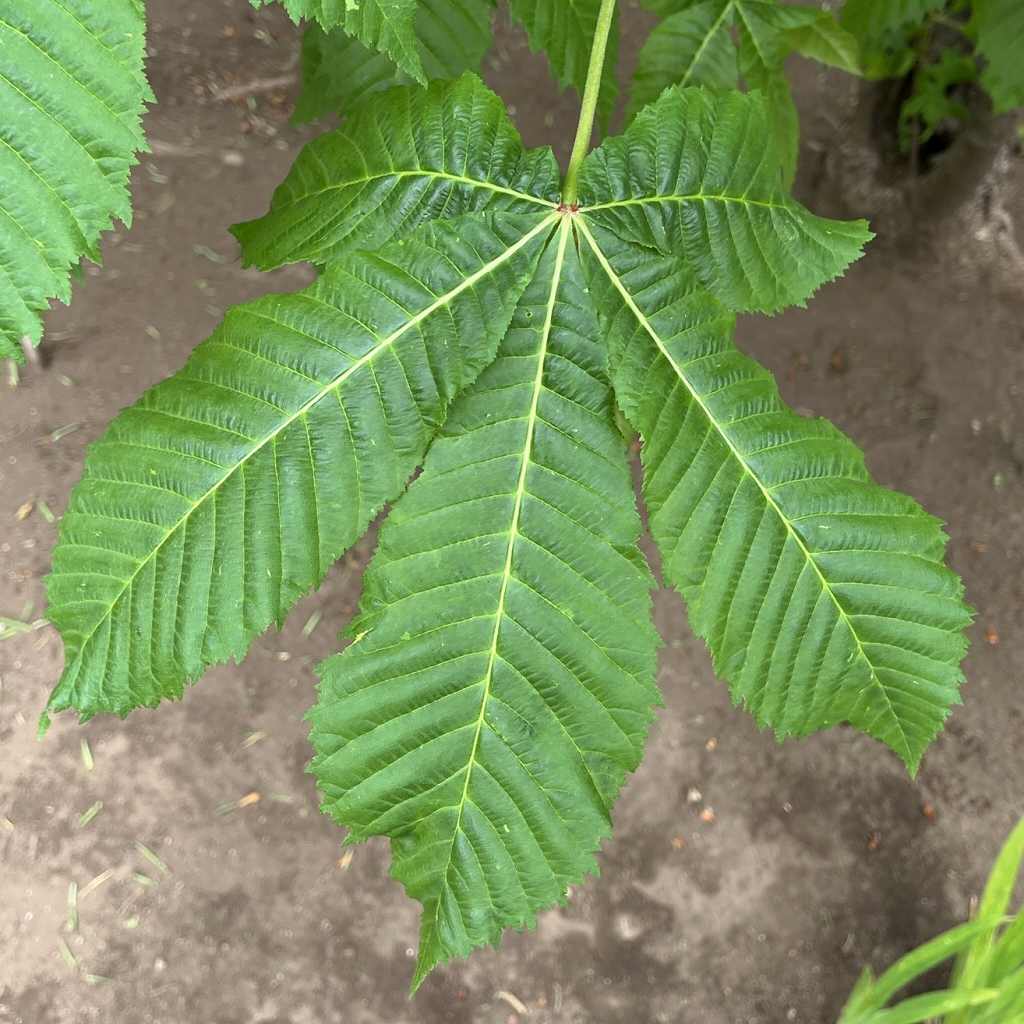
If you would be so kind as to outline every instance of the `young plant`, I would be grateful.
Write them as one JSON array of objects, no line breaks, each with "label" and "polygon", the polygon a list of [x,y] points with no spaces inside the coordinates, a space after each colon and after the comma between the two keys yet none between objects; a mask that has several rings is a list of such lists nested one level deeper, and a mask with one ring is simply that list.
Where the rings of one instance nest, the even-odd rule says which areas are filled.
[{"label": "young plant", "polygon": [[859,44],[864,75],[876,79],[910,77],[910,91],[899,112],[899,138],[904,151],[927,141],[945,124],[966,122],[969,112],[961,94],[962,87],[978,81],[988,95],[996,115],[1024,106],[1024,66],[1019,57],[1019,43],[1024,37],[1024,4],[1013,0],[847,0],[842,11],[842,23]]},{"label": "young plant", "polygon": [[[264,218],[236,227],[247,262],[267,268],[305,259],[321,270],[312,287],[235,307],[181,369],[119,415],[92,449],[63,519],[49,583],[49,616],[65,639],[66,665],[43,716],[74,708],[83,720],[175,699],[213,663],[242,659],[253,639],[284,616],[389,505],[349,646],[325,662],[311,719],[312,767],[327,811],[355,840],[390,836],[395,876],[424,907],[415,987],[435,965],[529,924],[592,870],[619,788],[639,762],[656,704],[657,635],[650,621],[651,576],[637,543],[641,529],[617,407],[642,439],[643,495],[666,579],[679,590],[733,697],[782,739],[849,722],[894,749],[912,774],[957,699],[968,614],[959,580],[945,565],[941,525],[911,499],[874,484],[855,445],[825,420],[802,418],[784,405],[771,375],[734,346],[735,314],[797,306],[861,255],[868,227],[815,217],[787,194],[770,104],[763,95],[671,87],[622,134],[588,154],[615,13],[615,0],[599,0],[574,147],[563,177],[549,149],[525,151],[501,101],[470,73],[453,82],[393,88],[366,99],[343,125],[306,146]],[[363,3],[363,27],[385,1]]]},{"label": "young plant", "polygon": [[[1020,1024],[1024,1019],[1024,912],[1006,916],[1024,859],[1024,819],[1005,842],[990,875],[976,915],[971,922],[949,930],[900,959],[877,979],[866,968],[851,994],[838,1024],[914,1024],[929,1021],[945,1024]],[[955,958],[949,988],[905,999],[892,1008],[888,1005],[901,990],[946,961]]]}]

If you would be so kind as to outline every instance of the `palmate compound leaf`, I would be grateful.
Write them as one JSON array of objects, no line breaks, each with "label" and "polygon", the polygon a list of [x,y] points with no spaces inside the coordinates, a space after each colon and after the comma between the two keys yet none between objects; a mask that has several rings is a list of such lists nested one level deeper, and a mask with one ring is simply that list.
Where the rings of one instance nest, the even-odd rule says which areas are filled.
[{"label": "palmate compound leaf", "polygon": [[680,260],[655,254],[583,224],[592,293],[607,322],[616,398],[643,440],[644,490],[652,533],[662,553],[665,576],[684,594],[694,630],[707,641],[718,673],[728,681],[734,698],[780,736],[803,735],[846,721],[894,748],[912,773],[958,697],[969,614],[958,577],[942,564],[946,540],[939,523],[909,498],[872,482],[857,447],[825,420],[800,418],[783,404],[771,374],[735,349],[732,315],[703,290]]},{"label": "palmate compound leaf", "polygon": [[65,639],[65,671],[48,704],[48,713],[74,707],[84,719],[100,712],[121,713],[181,696],[185,685],[211,664],[241,658],[251,641],[321,580],[333,561],[358,539],[384,504],[397,496],[418,464],[451,399],[492,359],[554,218],[542,211],[533,215],[495,214],[430,226],[376,254],[338,260],[316,284],[298,294],[268,297],[229,311],[222,326],[195,351],[185,367],[116,418],[92,449],[64,517],[48,583],[49,617]]},{"label": "palmate compound leaf", "polygon": [[812,215],[785,192],[781,184],[781,158],[772,142],[771,114],[766,99],[758,93],[711,95],[701,89],[668,89],[658,102],[644,109],[623,135],[608,140],[586,158],[581,175],[580,198],[587,220],[621,238],[662,253],[683,255],[703,286],[731,310],[773,312],[805,301],[820,285],[838,276],[860,255],[864,244],[872,237],[864,221],[834,221]]},{"label": "palmate compound leaf", "polygon": [[[326,31],[316,22],[305,28],[302,45],[302,91],[297,101],[293,119],[300,123],[332,114],[348,114],[363,99],[376,92],[412,82],[385,54],[369,49],[341,29]],[[458,78],[466,71],[478,72],[492,41],[492,22],[494,7],[492,0],[421,0],[417,9],[415,27],[420,46],[424,73],[428,80]]]},{"label": "palmate compound leaf", "polygon": [[285,181],[276,191],[266,216],[234,227],[246,264],[268,269],[304,259],[321,266],[353,248],[371,250],[429,220],[483,210],[527,211],[556,205],[560,189],[558,166],[550,149],[525,151],[501,99],[469,72],[455,82],[434,82],[425,90],[413,87],[392,89],[361,108],[336,131],[324,134],[304,147]]},{"label": "palmate compound leaf", "polygon": [[[403,486],[460,389],[421,475],[385,523],[352,646],[325,665],[311,733],[325,806],[354,836],[391,835],[397,876],[426,907],[417,983],[433,964],[498,938],[503,926],[526,924],[591,868],[617,789],[638,760],[655,699],[647,572],[636,548],[638,526],[605,367],[627,412],[644,434],[652,524],[671,578],[684,592],[725,676],[763,722],[793,733],[847,719],[895,746],[912,768],[955,697],[965,612],[956,579],[941,567],[942,531],[909,500],[871,485],[855,448],[830,428],[798,419],[782,407],[770,378],[730,347],[731,315],[693,281],[699,279],[730,307],[774,309],[803,299],[858,255],[867,230],[813,217],[783,194],[762,98],[674,91],[586,164],[580,210],[553,210],[548,193],[509,197],[534,213],[480,211],[426,225],[377,252],[332,256],[322,281],[308,292],[236,309],[181,373],[119,418],[93,452],[64,524],[50,592],[69,658],[51,707],[122,711],[174,695],[208,663],[242,655],[252,636],[281,615]],[[334,212],[341,240],[373,209],[342,204]],[[407,225],[446,214],[447,201],[421,209],[413,193]],[[581,283],[577,246],[586,257],[590,291]],[[723,558],[744,560],[736,579]],[[368,138],[386,122],[365,122]]]},{"label": "palmate compound leaf", "polygon": [[594,850],[610,830],[610,809],[626,774],[637,766],[657,695],[654,683],[656,636],[650,621],[650,576],[636,543],[640,531],[623,438],[616,426],[602,340],[581,276],[568,217],[563,219],[518,307],[497,359],[456,402],[418,477],[382,527],[378,552],[367,571],[357,638],[346,650],[323,664],[318,702],[312,712],[313,771],[325,798],[323,807],[359,841],[375,834],[392,836],[393,874],[424,907],[415,987],[435,964],[499,939],[504,927],[532,925],[537,910],[564,901],[567,887],[595,869]]},{"label": "palmate compound leaf", "polygon": [[42,334],[40,314],[53,298],[70,301],[70,272],[82,256],[99,259],[99,237],[117,218],[130,225],[132,216],[127,182],[138,151],[146,148],[140,122],[145,104],[152,96],[143,73],[145,21],[139,0],[32,0],[0,0],[0,313],[0,358],[22,359],[21,338],[38,344]]}]

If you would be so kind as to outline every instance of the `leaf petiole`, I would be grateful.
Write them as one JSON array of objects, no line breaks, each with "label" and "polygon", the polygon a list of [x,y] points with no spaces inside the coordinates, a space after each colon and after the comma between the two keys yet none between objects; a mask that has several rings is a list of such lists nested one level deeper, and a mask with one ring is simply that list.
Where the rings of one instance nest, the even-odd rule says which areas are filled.
[{"label": "leaf petiole", "polygon": [[562,200],[567,207],[577,201],[579,170],[589,149],[595,114],[599,96],[608,38],[614,16],[615,0],[602,0],[598,16],[575,138],[564,182]]}]

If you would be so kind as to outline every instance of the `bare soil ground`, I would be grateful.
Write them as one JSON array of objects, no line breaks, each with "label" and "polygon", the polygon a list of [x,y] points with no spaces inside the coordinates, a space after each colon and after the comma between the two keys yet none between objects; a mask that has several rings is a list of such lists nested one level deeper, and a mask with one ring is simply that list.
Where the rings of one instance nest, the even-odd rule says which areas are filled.
[{"label": "bare soil ground", "polygon": [[[978,611],[964,700],[913,783],[884,749],[847,729],[780,747],[731,704],[672,594],[657,595],[657,619],[666,641],[659,677],[665,701],[642,768],[624,791],[599,877],[574,890],[569,908],[543,915],[537,934],[508,936],[502,947],[438,972],[408,1001],[417,911],[387,875],[387,846],[376,841],[342,856],[341,835],[318,811],[302,714],[312,700],[314,667],[354,609],[371,537],[335,569],[321,593],[301,603],[282,632],[265,635],[242,666],[217,668],[180,703],[118,720],[58,721],[42,745],[35,740],[36,717],[63,662],[59,640],[48,627],[0,643],[0,1020],[4,1024],[503,1024],[507,1022],[762,1024],[832,1021],[862,965],[878,966],[964,916],[1003,837],[1024,809],[1024,292],[1012,227],[1024,217],[1024,168],[1007,151],[980,191],[918,244],[880,240],[844,280],[825,289],[806,310],[743,324],[742,342],[775,370],[795,406],[830,416],[862,444],[878,479],[911,492],[950,524],[952,558]],[[44,614],[43,583],[56,530],[33,501],[61,512],[88,445],[116,412],[181,363],[232,303],[308,281],[303,267],[267,276],[241,270],[228,224],[260,214],[310,131],[287,124],[293,86],[270,88],[245,101],[218,102],[214,89],[292,73],[298,36],[277,10],[254,15],[242,0],[152,0],[151,75],[160,102],[147,119],[154,149],[135,174],[136,224],[107,239],[104,268],[88,267],[71,307],[48,316],[50,365],[25,372],[17,389],[0,382],[0,614],[28,618]],[[860,188],[836,190],[829,167],[857,165],[850,90],[834,77],[798,69],[806,146],[800,188],[812,206],[872,216],[869,159],[858,173]],[[544,65],[507,31],[489,76],[508,98],[529,144],[553,143],[564,157],[574,121],[574,98],[554,96]],[[77,930],[65,931],[71,881],[80,891]],[[301,630],[316,610],[323,617],[308,639]],[[88,771],[79,746],[85,740],[95,765]]]}]

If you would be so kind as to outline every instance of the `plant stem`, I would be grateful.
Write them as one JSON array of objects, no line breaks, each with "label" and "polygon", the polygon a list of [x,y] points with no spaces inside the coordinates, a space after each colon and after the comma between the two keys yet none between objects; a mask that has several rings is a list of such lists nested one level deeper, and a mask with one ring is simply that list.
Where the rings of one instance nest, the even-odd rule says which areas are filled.
[{"label": "plant stem", "polygon": [[564,183],[562,201],[567,205],[575,204],[578,194],[578,177],[580,167],[589,149],[595,113],[600,90],[608,37],[612,24],[616,0],[602,0],[598,16],[576,134]]}]

